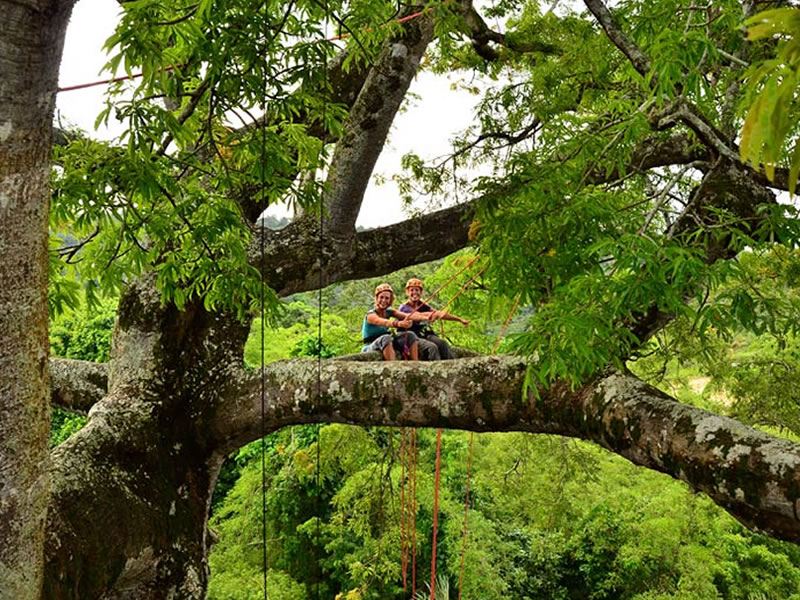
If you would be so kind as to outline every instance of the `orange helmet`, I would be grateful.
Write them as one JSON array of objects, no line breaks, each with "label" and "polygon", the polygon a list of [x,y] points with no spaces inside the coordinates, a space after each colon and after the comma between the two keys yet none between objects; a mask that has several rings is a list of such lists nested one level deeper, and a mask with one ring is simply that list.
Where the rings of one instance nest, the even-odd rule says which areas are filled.
[{"label": "orange helmet", "polygon": [[381,293],[387,291],[391,293],[392,297],[394,297],[394,293],[392,287],[387,283],[381,283],[375,288],[374,295],[376,297]]},{"label": "orange helmet", "polygon": [[416,278],[410,278],[406,284],[405,289],[407,290],[411,287],[418,287],[423,290],[423,283],[420,279]]}]

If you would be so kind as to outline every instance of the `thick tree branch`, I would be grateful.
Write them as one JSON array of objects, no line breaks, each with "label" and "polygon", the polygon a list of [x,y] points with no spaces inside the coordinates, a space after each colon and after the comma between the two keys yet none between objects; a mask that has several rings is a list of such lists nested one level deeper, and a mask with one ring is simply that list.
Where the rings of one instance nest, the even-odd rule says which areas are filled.
[{"label": "thick tree branch", "polygon": [[[280,231],[265,229],[265,281],[282,296],[317,288],[319,284],[319,267],[323,265],[325,285],[388,273],[407,266],[441,258],[468,245],[468,232],[475,206],[485,199],[479,196],[472,201],[386,227],[358,232],[353,239],[341,243],[324,232],[321,253],[317,225],[314,218],[299,219]],[[709,151],[695,144],[683,133],[663,138],[649,138],[634,152],[628,170],[643,171],[671,164],[684,164],[699,160],[711,159]],[[599,170],[588,178],[595,184],[618,180],[621,176],[616,170],[609,173]],[[250,248],[250,262],[254,265],[261,265],[261,246],[257,238]],[[404,243],[385,253],[386,240],[403,239]]]},{"label": "thick tree branch", "polygon": [[[800,445],[767,434],[732,420],[676,401],[632,375],[617,373],[604,376],[573,392],[568,385],[557,384],[537,395],[521,393],[528,363],[512,357],[485,357],[435,363],[327,362],[321,366],[321,395],[317,395],[317,363],[306,359],[273,363],[264,371],[267,393],[266,420],[268,431],[298,423],[335,422],[368,425],[441,427],[480,431],[518,431],[564,435],[592,441],[638,465],[666,473],[703,492],[747,526],[793,542],[800,542]],[[218,419],[211,435],[224,453],[260,436],[261,427],[260,373],[242,375],[239,399]]]},{"label": "thick tree branch", "polygon": [[609,38],[617,47],[630,61],[636,70],[644,77],[650,70],[650,60],[626,34],[622,30],[602,0],[584,0],[584,3],[600,24]]},{"label": "thick tree branch", "polygon": [[344,131],[336,147],[330,167],[325,193],[328,214],[326,228],[329,234],[341,238],[349,238],[355,231],[355,224],[367,186],[396,114],[400,107],[427,47],[433,36],[433,24],[430,16],[424,16],[405,24],[401,35],[388,40],[365,82],[344,125]]},{"label": "thick tree branch", "polygon": [[[329,95],[325,97],[325,102],[342,105],[349,109],[353,106],[370,72],[369,66],[361,61],[350,61],[349,67],[345,70],[344,65],[349,55],[349,50],[343,50],[331,59],[326,68],[327,77],[330,85]],[[255,201],[261,184],[257,182],[252,182],[233,191],[231,196],[241,208],[243,214],[248,222],[255,223],[265,208],[262,202]],[[307,127],[307,133],[326,143],[336,141],[331,133],[319,119],[312,119],[308,112],[301,106],[293,117],[293,124],[304,123]],[[252,134],[253,130],[282,123],[285,118],[285,113],[268,106],[266,114],[253,123],[242,127],[234,133],[234,137]],[[276,179],[282,179],[288,182],[293,181],[298,175],[297,170],[289,172],[275,173]],[[309,93],[307,86],[300,89],[298,94]]]},{"label": "thick tree branch", "polygon": [[55,358],[51,358],[49,364],[51,379],[51,404],[64,409],[81,414],[87,414],[92,406],[106,395],[108,388],[107,364],[78,360]]},{"label": "thick tree branch", "polygon": [[633,172],[644,172],[655,168],[673,165],[685,165],[699,161],[711,161],[713,157],[709,150],[699,145],[684,133],[678,133],[665,138],[657,135],[644,139],[633,152],[624,174],[617,167],[607,173],[605,169],[595,168],[586,179],[588,183],[595,184],[609,183],[614,182]]},{"label": "thick tree branch", "polygon": [[560,47],[544,41],[535,39],[522,39],[518,37],[509,37],[491,29],[475,8],[471,0],[461,0],[460,4],[466,26],[476,53],[487,61],[494,61],[500,58],[500,54],[492,47],[491,43],[497,44],[515,52],[524,53],[540,52],[546,54],[561,54]]},{"label": "thick tree branch", "polygon": [[[266,283],[282,296],[319,287],[320,279],[319,268],[323,269],[324,285],[388,273],[404,267],[444,257],[468,244],[468,231],[475,205],[480,199],[476,200],[381,228],[363,231],[343,243],[324,232],[322,250],[319,243],[318,226],[314,218],[299,219],[280,231],[261,229],[265,237],[263,262],[266,266],[264,275]],[[250,248],[250,262],[254,265],[262,264],[260,243],[256,239]],[[403,244],[391,244],[393,240],[401,240]],[[387,244],[395,249],[387,253]]]}]

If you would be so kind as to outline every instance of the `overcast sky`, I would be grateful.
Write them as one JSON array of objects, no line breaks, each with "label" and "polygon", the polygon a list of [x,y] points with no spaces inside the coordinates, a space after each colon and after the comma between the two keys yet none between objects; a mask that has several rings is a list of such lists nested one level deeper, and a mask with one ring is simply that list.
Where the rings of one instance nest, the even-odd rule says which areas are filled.
[{"label": "overcast sky", "polygon": [[[391,175],[400,171],[400,160],[403,154],[413,150],[424,158],[432,158],[448,153],[450,138],[469,123],[476,98],[464,92],[455,92],[450,89],[452,81],[425,73],[418,77],[412,85],[411,91],[420,97],[411,109],[397,117],[389,142],[378,162],[375,173],[390,179]],[[107,58],[101,50],[104,42],[114,29],[119,11],[118,4],[107,0],[78,0],[67,33],[60,75],[60,86],[64,87],[109,78],[109,74],[99,72]],[[58,115],[92,134],[96,116],[103,107],[104,86],[59,93],[57,103]],[[373,183],[368,190],[358,225],[372,227],[393,223],[403,219],[401,204],[395,185],[391,182],[378,186]],[[108,139],[120,134],[121,126],[117,124],[93,134]]]}]

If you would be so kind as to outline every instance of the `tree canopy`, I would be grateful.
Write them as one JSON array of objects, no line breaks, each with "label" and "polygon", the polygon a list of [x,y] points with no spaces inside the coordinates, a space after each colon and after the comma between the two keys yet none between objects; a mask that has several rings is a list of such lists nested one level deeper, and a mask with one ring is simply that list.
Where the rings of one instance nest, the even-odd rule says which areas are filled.
[{"label": "tree canopy", "polygon": [[[506,1],[488,9],[465,1],[397,6],[371,0],[352,2],[123,2],[121,23],[109,39],[111,70],[141,73],[131,97],[111,95],[102,119],[117,115],[129,125],[119,141],[100,143],[77,131],[51,136],[52,99],[70,0],[51,0],[31,11],[9,1],[19,37],[0,33],[0,61],[11,77],[1,93],[12,98],[0,112],[0,142],[11,160],[0,160],[0,200],[9,217],[0,248],[10,284],[0,286],[5,304],[21,293],[24,305],[3,333],[9,408],[0,424],[27,458],[5,453],[23,490],[37,489],[28,508],[0,505],[27,550],[0,554],[0,574],[22,598],[33,598],[43,577],[45,597],[202,597],[207,583],[207,509],[224,456],[250,441],[292,423],[338,422],[552,433],[588,439],[633,461],[689,482],[749,526],[792,541],[800,540],[800,445],[675,401],[626,369],[646,355],[669,361],[689,338],[698,354],[738,333],[771,334],[779,344],[797,335],[796,295],[774,292],[783,280],[753,273],[751,257],[776,260],[782,278],[796,272],[797,208],[776,195],[795,186],[798,158],[784,151],[797,137],[796,97],[787,74],[798,64],[792,2],[714,2],[703,6],[681,0],[629,0],[610,7],[598,0],[575,4]],[[510,347],[518,355],[392,368],[352,361],[276,363],[258,373],[242,367],[249,318],[260,309],[277,319],[280,297],[334,283],[389,273],[467,248],[481,257],[481,286],[496,304],[519,297],[527,322]],[[456,74],[482,98],[447,159],[431,163],[412,153],[404,159],[403,190],[423,202],[420,215],[395,225],[357,232],[355,224],[373,168],[418,70]],[[52,401],[90,409],[86,426],[53,450],[47,477],[43,477],[47,388],[44,259],[49,258],[51,313],[120,294],[108,365],[53,361]],[[303,214],[278,232],[263,227],[258,218],[269,205],[288,199]],[[778,4],[786,28],[756,29],[748,41],[743,24],[760,10]],[[14,234],[30,249],[30,264],[18,261],[7,249]],[[32,57],[43,64],[40,81],[32,87],[24,67]],[[34,560],[31,577],[5,577],[20,560]],[[126,516],[111,524],[86,518],[87,509],[97,516],[122,511]]]}]

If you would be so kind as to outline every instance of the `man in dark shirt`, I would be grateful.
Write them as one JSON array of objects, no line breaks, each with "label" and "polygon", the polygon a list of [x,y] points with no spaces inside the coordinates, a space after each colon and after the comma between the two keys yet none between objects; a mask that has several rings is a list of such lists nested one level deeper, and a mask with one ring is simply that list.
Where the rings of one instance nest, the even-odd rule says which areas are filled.
[{"label": "man in dark shirt", "polygon": [[455,358],[449,346],[445,340],[437,336],[428,325],[438,319],[456,321],[465,326],[469,326],[469,321],[443,311],[437,311],[421,299],[423,288],[423,282],[417,278],[411,278],[406,285],[407,301],[399,306],[397,310],[410,314],[422,313],[428,315],[427,321],[420,321],[414,320],[411,330],[417,335],[418,339],[420,357],[424,360],[445,360]]}]

